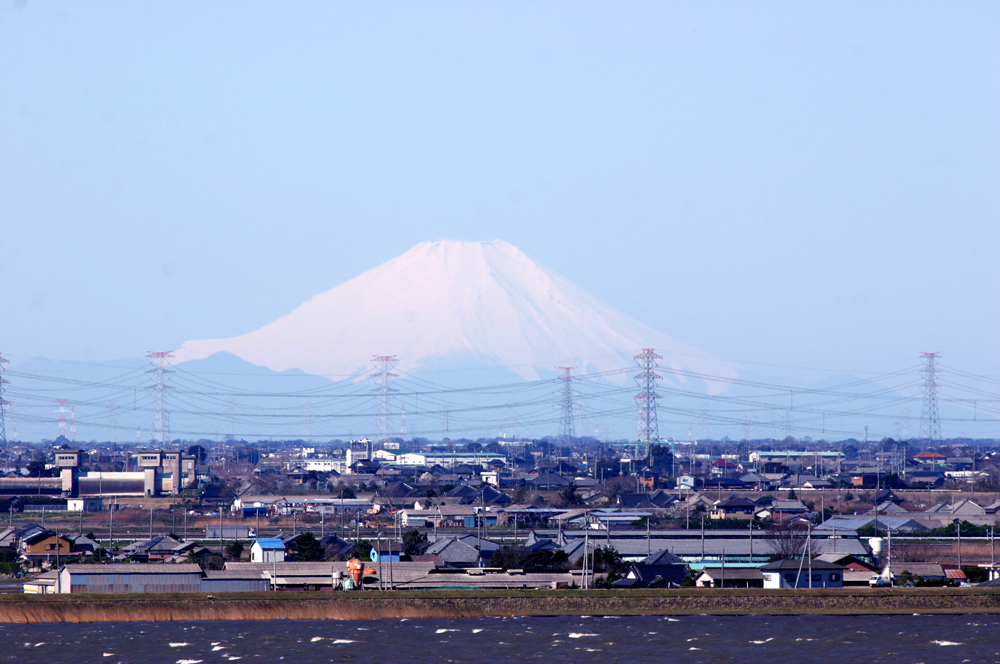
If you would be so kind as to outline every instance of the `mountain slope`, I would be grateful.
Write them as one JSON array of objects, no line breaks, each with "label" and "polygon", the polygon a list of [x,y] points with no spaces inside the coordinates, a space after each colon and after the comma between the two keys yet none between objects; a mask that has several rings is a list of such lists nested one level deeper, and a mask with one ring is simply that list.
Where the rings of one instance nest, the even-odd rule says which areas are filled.
[{"label": "mountain slope", "polygon": [[341,378],[368,371],[372,354],[398,355],[400,371],[412,372],[444,358],[456,358],[469,365],[506,366],[527,380],[549,373],[554,365],[577,365],[580,371],[608,371],[632,365],[631,358],[643,347],[653,347],[665,357],[664,366],[727,377],[736,375],[732,366],[667,336],[606,305],[505,242],[463,242],[446,240],[419,244],[402,255],[307,301],[289,314],[253,332],[230,339],[187,341],[176,353],[178,361],[202,359],[222,350],[277,372],[295,368],[311,374]]}]

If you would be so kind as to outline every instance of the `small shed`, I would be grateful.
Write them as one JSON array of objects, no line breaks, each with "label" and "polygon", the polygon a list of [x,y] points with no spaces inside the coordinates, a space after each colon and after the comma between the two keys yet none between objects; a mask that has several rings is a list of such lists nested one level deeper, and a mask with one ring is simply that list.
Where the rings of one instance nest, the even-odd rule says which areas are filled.
[{"label": "small shed", "polygon": [[264,563],[285,562],[286,549],[285,542],[278,538],[258,538],[251,544],[251,562],[260,563]]},{"label": "small shed", "polygon": [[698,587],[731,588],[764,588],[764,574],[757,568],[705,567],[695,582]]}]

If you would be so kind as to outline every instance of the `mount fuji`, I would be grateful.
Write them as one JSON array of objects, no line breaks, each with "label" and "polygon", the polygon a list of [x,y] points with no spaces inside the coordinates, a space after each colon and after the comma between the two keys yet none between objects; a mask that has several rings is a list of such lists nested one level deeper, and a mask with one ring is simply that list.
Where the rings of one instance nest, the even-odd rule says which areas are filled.
[{"label": "mount fuji", "polygon": [[[254,331],[233,338],[187,341],[176,353],[177,362],[205,359],[221,351],[277,372],[293,369],[337,379],[357,376],[369,370],[373,354],[397,355],[399,370],[409,372],[442,366],[503,367],[529,381],[552,373],[555,365],[574,365],[580,371],[607,372],[635,366],[632,358],[643,348],[653,348],[665,358],[662,368],[684,383],[678,372],[689,371],[724,378],[736,377],[735,366],[655,330],[608,306],[504,241],[476,242],[446,240],[420,243],[402,255],[314,297],[281,318]],[[716,390],[725,384],[713,381]]]}]

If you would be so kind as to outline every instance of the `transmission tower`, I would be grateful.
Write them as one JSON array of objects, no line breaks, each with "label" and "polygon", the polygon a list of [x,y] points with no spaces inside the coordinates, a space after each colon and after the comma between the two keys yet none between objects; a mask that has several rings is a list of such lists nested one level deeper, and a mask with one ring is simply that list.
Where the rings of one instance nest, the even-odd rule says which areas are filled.
[{"label": "transmission tower", "polygon": [[938,412],[936,372],[935,360],[939,356],[940,352],[921,352],[924,363],[923,404],[920,433],[920,438],[929,442],[940,440],[942,436],[939,416]]},{"label": "transmission tower", "polygon": [[[2,445],[2,451],[6,454],[7,443],[5,417],[5,413],[7,408],[11,403],[4,398],[5,388],[10,382],[3,378],[3,373],[9,363],[8,359],[2,357],[2,353],[0,353],[0,445]],[[15,430],[15,439],[16,437],[16,427]]]},{"label": "transmission tower", "polygon": [[67,420],[66,416],[67,412],[66,405],[69,401],[66,399],[57,399],[56,401],[59,406],[56,412],[57,416],[56,420],[57,424],[57,437],[65,437],[67,432]]},{"label": "transmission tower", "polygon": [[396,355],[373,355],[372,361],[376,369],[373,379],[375,386],[372,390],[376,400],[376,442],[383,441],[389,437],[391,428],[391,395],[398,391],[391,386],[393,381],[398,375],[390,371],[398,362]]},{"label": "transmission tower", "polygon": [[169,367],[174,355],[169,351],[149,351],[145,357],[155,366],[146,372],[153,380],[152,390],[154,398],[152,425],[153,436],[158,436],[161,445],[165,447],[169,444],[169,414],[166,407],[166,396],[169,389],[166,383],[167,374],[174,372]]},{"label": "transmission tower", "polygon": [[75,405],[71,407],[69,435],[71,442],[76,442],[77,430],[76,422],[75,417]]},{"label": "transmission tower", "polygon": [[303,414],[303,423],[307,440],[311,440],[313,431],[312,426],[313,419],[312,414],[312,401],[308,399],[301,401],[301,405]]},{"label": "transmission tower", "polygon": [[408,434],[407,432],[406,413],[405,403],[402,407],[401,419],[400,434],[401,438],[405,440]]},{"label": "transmission tower", "polygon": [[562,384],[559,393],[559,406],[561,411],[559,436],[565,442],[570,438],[575,437],[574,408],[573,400],[574,396],[572,385],[573,377],[571,371],[577,367],[554,367],[563,373],[559,378]]},{"label": "transmission tower", "polygon": [[118,402],[114,400],[111,400],[106,402],[108,409],[108,417],[110,432],[110,440],[113,444],[117,444],[117,426],[116,419]]},{"label": "transmission tower", "polygon": [[235,402],[231,399],[226,399],[227,409],[227,434],[225,440],[228,442],[235,440]]},{"label": "transmission tower", "polygon": [[658,441],[659,437],[656,406],[663,398],[655,390],[663,377],[655,372],[662,358],[653,348],[644,348],[641,353],[634,358],[640,369],[640,373],[634,377],[640,391],[634,398],[639,410],[638,435],[638,442],[636,452],[638,458],[644,457],[648,452],[650,444]]},{"label": "transmission tower", "polygon": [[508,437],[513,438],[517,437],[515,432],[517,420],[514,402],[512,399],[508,399],[506,403],[506,422],[500,431],[500,435],[506,440]]}]

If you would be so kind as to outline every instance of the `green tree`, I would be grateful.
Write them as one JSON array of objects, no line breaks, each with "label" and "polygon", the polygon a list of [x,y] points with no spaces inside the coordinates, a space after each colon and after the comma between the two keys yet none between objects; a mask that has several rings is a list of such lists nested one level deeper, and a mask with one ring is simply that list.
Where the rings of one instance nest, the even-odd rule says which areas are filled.
[{"label": "green tree", "polygon": [[427,535],[414,529],[406,531],[403,535],[403,553],[410,555],[419,555],[428,543]]},{"label": "green tree", "polygon": [[200,566],[202,570],[209,570],[218,571],[224,569],[224,560],[221,555],[213,553],[209,555],[199,557],[193,562],[197,562]]},{"label": "green tree", "polygon": [[192,456],[196,456],[198,463],[204,463],[207,458],[207,453],[206,448],[199,444],[190,446],[187,450],[187,455]]},{"label": "green tree", "polygon": [[527,547],[517,545],[501,547],[494,551],[490,559],[489,566],[505,570],[512,569],[524,569],[527,561],[531,555],[531,551]]},{"label": "green tree", "polygon": [[986,569],[975,565],[973,566],[962,566],[962,570],[966,575],[966,576],[971,583],[984,583],[987,579]]},{"label": "green tree", "polygon": [[560,498],[564,503],[566,505],[578,504],[579,500],[575,492],[577,488],[574,482],[571,482],[562,489],[559,494]]},{"label": "green tree", "polygon": [[614,582],[622,578],[627,571],[629,566],[623,559],[620,553],[614,547],[597,547],[591,554],[590,568],[595,572],[604,572],[606,576],[595,583],[595,587],[602,587],[611,588]]},{"label": "green tree", "polygon": [[349,558],[355,558],[361,561],[370,561],[370,554],[373,547],[370,540],[364,539],[359,539],[350,550],[348,554]]},{"label": "green tree", "polygon": [[297,538],[294,542],[293,559],[297,561],[319,561],[323,560],[324,554],[323,548],[312,532],[306,532]]},{"label": "green tree", "polygon": [[225,547],[226,558],[233,560],[238,560],[241,558],[244,548],[243,544],[237,541],[229,544]]},{"label": "green tree", "polygon": [[518,545],[517,546],[501,547],[491,555],[489,566],[504,569],[522,569],[530,571],[551,571],[569,569],[568,557],[565,551],[560,550],[532,552],[529,548]]}]

